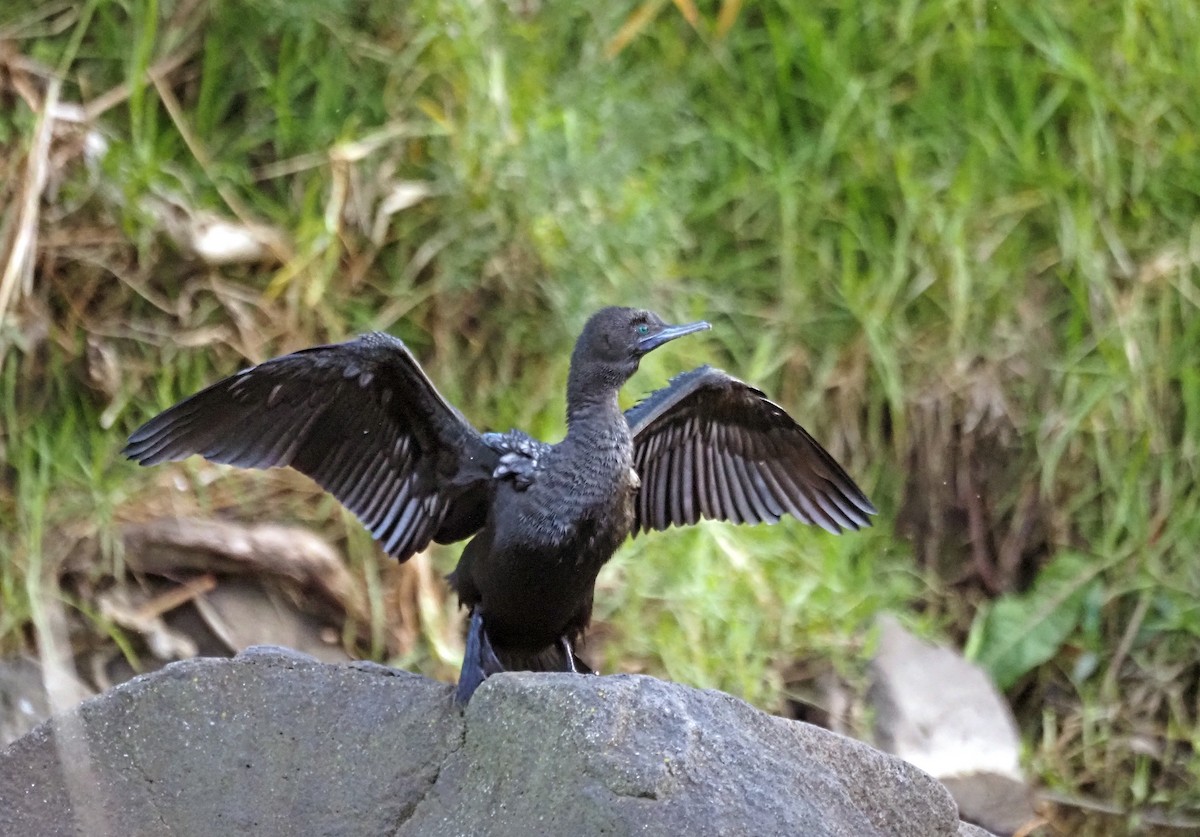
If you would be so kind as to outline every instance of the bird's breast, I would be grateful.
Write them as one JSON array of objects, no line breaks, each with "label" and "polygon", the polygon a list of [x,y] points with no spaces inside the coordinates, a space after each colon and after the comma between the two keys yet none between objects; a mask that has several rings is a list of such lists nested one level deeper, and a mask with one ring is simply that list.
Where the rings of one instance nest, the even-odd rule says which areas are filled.
[{"label": "bird's breast", "polygon": [[582,629],[588,621],[597,573],[628,535],[633,522],[633,473],[628,453],[601,450],[594,455],[565,458],[543,457],[536,480],[524,491],[508,482],[498,486],[491,521],[494,528],[488,554],[474,564],[473,579],[482,594],[485,624],[494,641],[535,648],[553,643],[557,637]]},{"label": "bird's breast", "polygon": [[515,516],[498,515],[498,519],[520,520],[513,533],[522,540],[524,549],[530,553],[544,552],[556,562],[603,564],[628,535],[634,519],[633,497],[639,480],[633,469],[631,452],[622,446],[612,445],[567,456],[547,456],[541,464],[536,482],[528,490],[506,492],[509,502],[520,509]]}]

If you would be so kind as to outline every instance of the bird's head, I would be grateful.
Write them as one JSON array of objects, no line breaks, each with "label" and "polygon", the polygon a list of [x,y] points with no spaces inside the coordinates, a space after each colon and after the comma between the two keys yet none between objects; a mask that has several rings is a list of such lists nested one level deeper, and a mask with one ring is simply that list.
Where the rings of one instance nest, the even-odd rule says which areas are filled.
[{"label": "bird's head", "polygon": [[620,307],[608,307],[599,311],[588,320],[577,342],[572,359],[573,373],[591,369],[590,376],[598,377],[610,386],[618,387],[637,371],[639,360],[649,352],[678,337],[711,328],[710,324],[703,321],[678,325],[669,325],[651,311]]}]

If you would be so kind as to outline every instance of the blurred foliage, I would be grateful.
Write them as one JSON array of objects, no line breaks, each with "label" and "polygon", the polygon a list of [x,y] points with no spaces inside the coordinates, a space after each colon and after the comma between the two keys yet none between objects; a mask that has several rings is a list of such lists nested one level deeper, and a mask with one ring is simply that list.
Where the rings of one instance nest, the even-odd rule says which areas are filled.
[{"label": "blurred foliage", "polygon": [[1011,595],[999,599],[981,609],[982,618],[975,622],[975,642],[968,643],[967,654],[990,670],[1000,688],[1009,688],[1032,670],[1053,658],[1080,624],[1088,605],[1095,597],[1088,594],[1100,589],[1094,578],[1105,568],[1088,556],[1064,551],[1042,570],[1030,591],[1022,595]]},{"label": "blurred foliage", "polygon": [[[627,389],[631,398],[698,362],[712,362],[763,387],[843,460],[883,511],[874,530],[837,540],[792,524],[759,531],[711,525],[634,540],[603,574],[597,605],[605,669],[643,670],[726,690],[777,710],[795,685],[793,660],[816,660],[852,678],[871,650],[863,630],[880,610],[907,610],[920,628],[964,641],[1009,690],[1038,773],[1049,785],[1130,805],[1200,806],[1200,492],[1196,491],[1200,433],[1200,167],[1200,6],[1187,0],[1146,3],[825,2],[578,4],[420,0],[404,3],[197,0],[34,2],[0,12],[8,82],[0,90],[4,242],[18,225],[20,183],[39,113],[17,78],[46,82],[29,63],[61,74],[64,102],[108,104],[88,126],[106,150],[87,157],[80,127],[56,137],[32,286],[0,321],[4,425],[0,434],[0,645],[28,642],[32,590],[81,537],[99,538],[106,561],[120,560],[111,531],[119,520],[189,510],[304,519],[340,541],[367,582],[379,584],[379,556],[332,503],[258,475],[222,474],[195,463],[141,473],[116,457],[124,434],[158,408],[249,361],[372,328],[390,329],[411,344],[445,395],[480,425],[558,437],[569,344],[588,313],[604,303],[636,304],[715,323],[710,336],[653,355]],[[165,230],[172,210],[277,226],[287,242],[270,266],[207,266],[172,244]],[[436,638],[402,662],[440,672]]]}]

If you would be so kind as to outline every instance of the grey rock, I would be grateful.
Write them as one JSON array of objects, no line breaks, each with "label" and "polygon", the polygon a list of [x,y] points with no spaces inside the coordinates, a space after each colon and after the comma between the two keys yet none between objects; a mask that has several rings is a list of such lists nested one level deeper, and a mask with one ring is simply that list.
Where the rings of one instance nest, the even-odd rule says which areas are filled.
[{"label": "grey rock", "polygon": [[[46,674],[38,660],[22,656],[0,659],[0,749],[22,736],[51,716],[51,699],[45,687]],[[93,695],[94,691],[66,672],[57,672],[57,679],[62,692],[58,696],[59,700],[68,699],[74,702]]]},{"label": "grey rock", "polygon": [[881,616],[879,648],[871,666],[871,687],[867,697],[875,712],[875,744],[943,780],[953,794],[964,819],[978,823],[999,834],[1010,834],[1035,817],[1031,792],[1019,765],[1020,741],[1012,711],[985,671],[950,649],[925,643],[904,629],[893,616]]},{"label": "grey rock", "polygon": [[40,666],[32,659],[19,657],[0,660],[0,746],[3,746],[25,734],[50,715],[49,704],[42,681]]},{"label": "grey rock", "polygon": [[945,789],[919,771],[868,746],[812,726],[770,716],[724,693],[698,691],[646,677],[625,675],[596,678],[561,675],[510,674],[487,680],[468,706],[466,743],[445,766],[437,784],[400,834],[449,835],[466,833],[472,823],[487,822],[496,834],[787,834],[867,836],[872,835],[956,835],[957,813]]},{"label": "grey rock", "polygon": [[981,772],[959,776],[947,777],[941,780],[956,800],[962,816],[970,821],[984,826],[995,834],[1006,837],[1020,831],[1022,827],[1037,819],[1033,793],[1027,783],[994,773]]},{"label": "grey rock", "polygon": [[324,665],[295,654],[256,649],[232,660],[202,659],[177,663],[118,687],[33,731],[0,756],[0,834],[253,834],[257,835],[662,834],[699,833],[946,837],[962,834],[954,803],[942,785],[915,768],[866,745],[809,725],[769,716],[728,695],[680,686],[641,676],[594,677],[522,673],[496,675],[484,683],[464,714],[452,706],[449,686],[377,665]]},{"label": "grey rock", "polygon": [[80,835],[387,834],[408,817],[436,779],[442,760],[462,742],[462,720],[450,709],[449,686],[402,672],[383,673],[305,661],[293,655],[258,653],[239,659],[200,659],[181,662],[129,681],[34,730],[0,757],[0,834]]}]

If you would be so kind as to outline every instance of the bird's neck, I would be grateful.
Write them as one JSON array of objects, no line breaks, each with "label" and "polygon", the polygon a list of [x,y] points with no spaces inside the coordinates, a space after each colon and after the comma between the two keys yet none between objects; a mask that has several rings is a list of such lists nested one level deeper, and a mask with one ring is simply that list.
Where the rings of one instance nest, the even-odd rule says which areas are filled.
[{"label": "bird's neck", "polygon": [[567,415],[568,437],[590,434],[618,425],[625,426],[625,420],[618,401],[618,392],[627,377],[618,370],[613,370],[594,364],[583,366],[573,363],[568,380],[567,395]]}]

